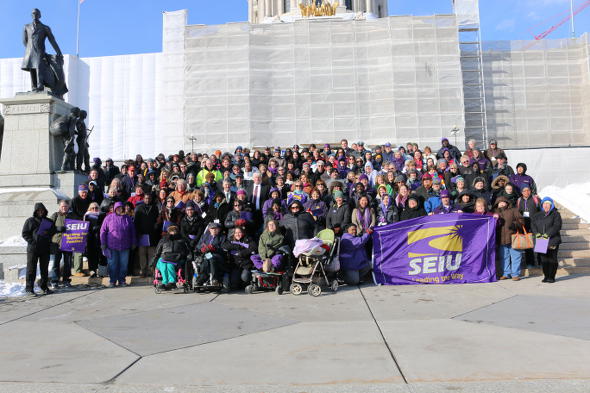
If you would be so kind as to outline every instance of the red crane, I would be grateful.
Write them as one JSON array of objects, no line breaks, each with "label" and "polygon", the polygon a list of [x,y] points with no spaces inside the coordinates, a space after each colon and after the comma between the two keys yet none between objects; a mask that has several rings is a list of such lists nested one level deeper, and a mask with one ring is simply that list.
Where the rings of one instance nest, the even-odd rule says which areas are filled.
[{"label": "red crane", "polygon": [[582,3],[570,13],[565,17],[558,22],[547,30],[542,33],[535,36],[535,40],[541,40],[545,38],[554,31],[567,22],[574,16],[582,11],[590,5],[590,0],[587,0]]}]

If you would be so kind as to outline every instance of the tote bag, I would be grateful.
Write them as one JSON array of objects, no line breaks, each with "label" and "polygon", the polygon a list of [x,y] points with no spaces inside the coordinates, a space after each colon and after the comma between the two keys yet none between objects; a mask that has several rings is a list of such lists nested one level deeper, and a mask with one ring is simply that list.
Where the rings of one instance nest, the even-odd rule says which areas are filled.
[{"label": "tote bag", "polygon": [[534,247],[534,243],[533,234],[527,232],[525,227],[523,225],[523,233],[518,232],[512,235],[511,236],[511,248],[518,250],[523,250],[530,249]]}]

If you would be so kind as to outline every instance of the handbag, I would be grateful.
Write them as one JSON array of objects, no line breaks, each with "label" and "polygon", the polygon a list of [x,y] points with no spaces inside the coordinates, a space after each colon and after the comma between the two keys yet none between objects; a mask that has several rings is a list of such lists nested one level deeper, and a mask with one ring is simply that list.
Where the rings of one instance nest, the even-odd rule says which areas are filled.
[{"label": "handbag", "polygon": [[536,238],[534,250],[534,252],[542,254],[546,254],[549,247],[549,238],[546,236],[540,235],[538,234]]},{"label": "handbag", "polygon": [[518,250],[523,250],[530,249],[534,247],[534,243],[533,234],[526,231],[526,229],[523,225],[522,228],[524,233],[519,233],[518,231],[514,234],[511,235],[511,248]]},{"label": "handbag", "polygon": [[97,276],[102,278],[103,277],[107,277],[109,276],[108,271],[108,266],[106,265],[100,265],[99,263],[98,267]]},{"label": "handbag", "polygon": [[340,269],[339,252],[340,254],[340,240],[337,240],[338,244],[337,250],[333,256],[331,262],[326,267],[326,271],[329,272],[338,272]]}]

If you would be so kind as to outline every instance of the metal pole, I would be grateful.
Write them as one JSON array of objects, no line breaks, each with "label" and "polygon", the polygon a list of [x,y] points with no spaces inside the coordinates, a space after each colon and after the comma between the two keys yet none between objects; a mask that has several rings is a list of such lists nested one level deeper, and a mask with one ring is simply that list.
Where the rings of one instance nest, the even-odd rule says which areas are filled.
[{"label": "metal pole", "polygon": [[81,1],[83,0],[76,0],[77,4],[77,17],[76,36],[76,56],[79,57],[79,42],[80,22],[80,11]]},{"label": "metal pole", "polygon": [[571,28],[571,38],[575,38],[575,19],[574,10],[574,1],[572,0],[570,0],[570,10]]}]

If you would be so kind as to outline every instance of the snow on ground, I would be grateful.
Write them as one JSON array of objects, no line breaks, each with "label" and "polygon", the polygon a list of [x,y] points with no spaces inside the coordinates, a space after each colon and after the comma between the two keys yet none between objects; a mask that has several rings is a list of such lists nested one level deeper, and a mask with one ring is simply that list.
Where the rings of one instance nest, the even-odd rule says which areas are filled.
[{"label": "snow on ground", "polygon": [[0,241],[0,247],[14,247],[27,246],[27,244],[25,240],[20,236],[13,236],[4,240]]},{"label": "snow on ground", "polygon": [[554,199],[558,203],[562,205],[573,213],[580,217],[584,222],[590,222],[590,182],[586,183],[577,183],[568,185],[564,187],[552,186],[547,186],[542,189],[539,194],[542,196],[548,196]]},{"label": "snow on ground", "polygon": [[21,282],[7,283],[0,279],[0,297],[14,297],[23,296],[25,293],[25,284]]}]

